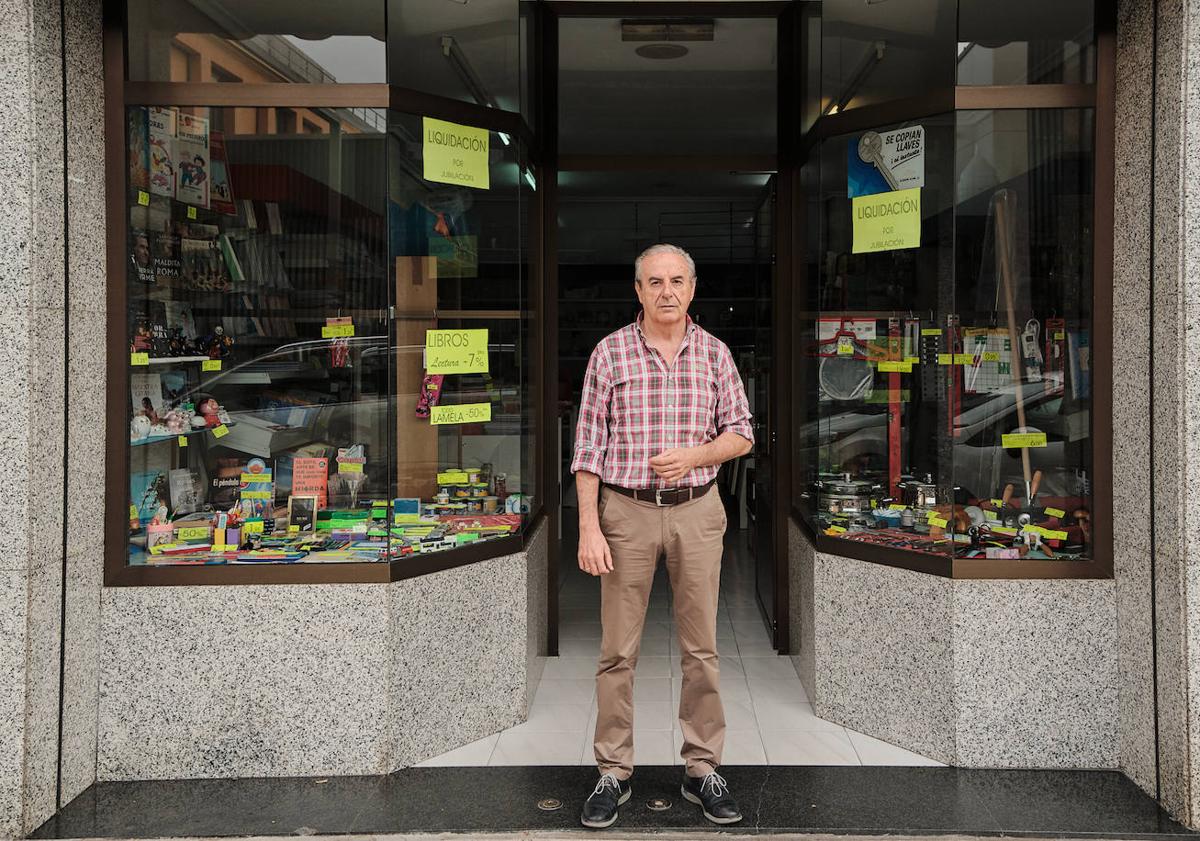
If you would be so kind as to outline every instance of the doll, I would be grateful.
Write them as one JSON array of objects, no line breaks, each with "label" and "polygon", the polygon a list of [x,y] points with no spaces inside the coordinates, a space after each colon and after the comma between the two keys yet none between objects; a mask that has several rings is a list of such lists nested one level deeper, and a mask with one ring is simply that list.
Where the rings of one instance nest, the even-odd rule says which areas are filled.
[{"label": "doll", "polygon": [[[206,398],[198,404],[198,413],[197,417],[203,418],[202,426],[215,427],[222,423],[220,415],[221,408],[215,399],[211,398]],[[196,425],[194,420],[192,425]]]}]

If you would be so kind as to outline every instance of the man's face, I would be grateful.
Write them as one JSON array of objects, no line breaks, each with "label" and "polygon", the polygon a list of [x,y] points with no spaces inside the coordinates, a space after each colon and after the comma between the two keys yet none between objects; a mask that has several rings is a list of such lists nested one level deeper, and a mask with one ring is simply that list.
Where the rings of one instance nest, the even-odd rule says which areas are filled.
[{"label": "man's face", "polygon": [[148,242],[146,237],[142,236],[138,236],[135,240],[135,260],[138,266],[148,266],[150,262],[150,255]]},{"label": "man's face", "polygon": [[664,253],[653,255],[643,260],[640,279],[635,283],[635,291],[642,306],[647,320],[661,326],[670,326],[686,319],[687,310],[694,295],[695,285],[686,261],[676,254]]}]

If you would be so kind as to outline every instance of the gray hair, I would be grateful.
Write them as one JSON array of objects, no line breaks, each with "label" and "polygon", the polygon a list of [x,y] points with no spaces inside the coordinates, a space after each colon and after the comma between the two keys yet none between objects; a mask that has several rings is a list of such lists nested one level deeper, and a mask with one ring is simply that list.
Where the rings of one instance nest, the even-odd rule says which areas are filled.
[{"label": "gray hair", "polygon": [[635,260],[634,266],[635,270],[635,282],[641,283],[640,272],[643,259],[661,254],[671,254],[682,258],[687,264],[691,279],[695,282],[697,278],[695,263],[690,254],[683,249],[673,244],[659,243],[646,248]]}]

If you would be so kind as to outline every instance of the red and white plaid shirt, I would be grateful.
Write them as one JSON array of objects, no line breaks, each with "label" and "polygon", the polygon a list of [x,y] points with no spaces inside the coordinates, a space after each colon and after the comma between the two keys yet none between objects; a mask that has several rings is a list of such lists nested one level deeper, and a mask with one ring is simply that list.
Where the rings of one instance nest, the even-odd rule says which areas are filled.
[{"label": "red and white plaid shirt", "polygon": [[[729,430],[753,442],[751,416],[743,384],[728,347],[688,318],[688,327],[673,367],[669,368],[663,356],[646,342],[639,320],[609,335],[600,342],[591,356],[585,377],[577,427],[572,472],[585,471],[598,475],[604,483],[637,490],[669,486],[651,468],[649,459],[665,450],[703,445]],[[715,479],[719,466],[697,467],[677,484],[681,487],[701,486]]]}]

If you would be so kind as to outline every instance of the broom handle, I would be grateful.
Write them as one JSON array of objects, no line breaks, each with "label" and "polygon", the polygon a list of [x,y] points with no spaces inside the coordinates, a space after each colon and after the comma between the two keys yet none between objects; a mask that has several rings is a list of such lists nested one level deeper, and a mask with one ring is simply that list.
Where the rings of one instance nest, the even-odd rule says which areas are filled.
[{"label": "broom handle", "polygon": [[[1012,193],[1008,190],[1002,190],[997,194],[996,209],[996,249],[999,262],[1000,280],[1005,300],[1010,344],[1012,381],[1018,386],[1015,393],[1018,424],[1022,430],[1027,426],[1023,395],[1021,359],[1015,316],[1014,292],[1011,275],[1010,233],[1009,229],[1008,206]],[[1021,447],[1023,475],[1026,484],[1025,505],[1029,505],[1029,492],[1032,477],[1028,447]]]}]

